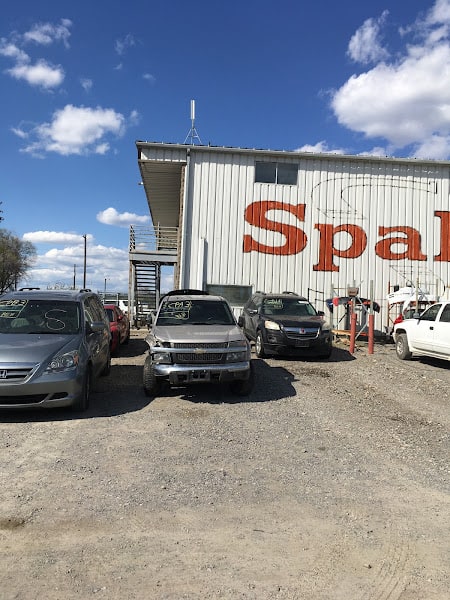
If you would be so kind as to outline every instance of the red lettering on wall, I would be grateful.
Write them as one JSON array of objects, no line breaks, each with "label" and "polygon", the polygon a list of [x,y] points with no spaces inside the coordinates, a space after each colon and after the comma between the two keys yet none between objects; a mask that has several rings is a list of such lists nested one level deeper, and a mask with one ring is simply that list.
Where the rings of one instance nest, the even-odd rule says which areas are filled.
[{"label": "red lettering on wall", "polygon": [[[406,237],[394,236],[379,241],[375,246],[375,251],[378,256],[387,260],[398,260],[406,258],[413,260],[417,260],[422,261],[427,259],[427,256],[421,252],[421,235],[417,230],[411,227],[405,226],[384,227],[380,226],[378,230],[380,236],[385,236],[390,233],[395,232],[404,233]],[[393,244],[403,244],[407,248],[402,252],[393,252],[391,248]]]},{"label": "red lettering on wall", "polygon": [[[279,233],[285,238],[285,243],[280,246],[266,245],[257,241],[250,235],[244,235],[243,243],[245,252],[257,251],[261,253],[282,256],[294,255],[301,252],[305,249],[308,239],[303,229],[286,223],[279,223],[268,218],[267,213],[271,210],[285,211],[293,215],[300,221],[305,222],[305,204],[294,205],[278,201],[265,200],[250,204],[246,209],[244,215],[245,219],[249,224],[262,229]],[[331,224],[319,223],[314,225],[315,229],[319,231],[319,249],[318,262],[312,267],[316,271],[339,271],[339,266],[334,264],[334,257],[354,259],[362,255],[367,245],[367,234],[360,226],[353,224],[344,224],[337,226]],[[421,236],[418,230],[408,226],[380,226],[377,233],[384,238],[378,241],[375,246],[375,254],[385,260],[396,260],[407,259],[417,261],[425,261],[428,256],[421,251]],[[435,211],[434,216],[440,218],[440,253],[434,257],[435,261],[444,262],[450,262],[450,211]],[[335,247],[335,236],[343,232],[350,236],[350,242],[348,248],[340,249]],[[405,247],[402,252],[394,252],[392,246],[399,243]]]},{"label": "red lettering on wall", "polygon": [[[339,271],[339,267],[333,263],[333,257],[336,256],[344,258],[358,258],[364,251],[367,244],[367,236],[362,228],[354,224],[348,224],[337,226],[321,223],[314,226],[319,230],[320,234],[318,263],[312,267],[314,271]],[[334,236],[341,232],[345,232],[349,234],[351,238],[351,242],[348,248],[343,250],[334,247]]]},{"label": "red lettering on wall", "polygon": [[245,219],[248,223],[257,227],[282,234],[285,238],[285,243],[281,246],[270,246],[262,244],[253,239],[250,235],[244,235],[243,245],[244,252],[256,251],[261,253],[284,256],[297,254],[305,248],[307,243],[307,237],[303,230],[292,225],[280,223],[271,220],[266,217],[267,212],[271,210],[281,210],[289,212],[297,217],[300,221],[304,221],[305,217],[305,204],[293,205],[277,201],[263,201],[250,204],[246,209],[244,215]]},{"label": "red lettering on wall", "polygon": [[434,257],[436,261],[445,262],[450,262],[450,212],[444,211],[435,211],[433,214],[441,219],[441,226],[440,237],[441,241],[440,248],[440,254]]}]

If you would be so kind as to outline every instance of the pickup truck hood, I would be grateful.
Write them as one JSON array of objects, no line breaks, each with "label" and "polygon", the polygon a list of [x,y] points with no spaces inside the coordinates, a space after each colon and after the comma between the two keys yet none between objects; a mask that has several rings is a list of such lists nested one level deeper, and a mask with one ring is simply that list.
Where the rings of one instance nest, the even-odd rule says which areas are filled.
[{"label": "pickup truck hood", "polygon": [[194,346],[197,344],[214,343],[227,343],[231,341],[241,341],[246,345],[246,339],[241,329],[236,325],[197,325],[188,324],[190,325],[163,326],[155,326],[145,340],[151,346],[155,338],[161,342],[178,343],[185,343]]},{"label": "pickup truck hood", "polygon": [[309,328],[313,327],[326,329],[330,327],[329,323],[320,316],[313,316],[309,317],[301,316],[279,316],[273,317],[269,315],[264,315],[264,319],[273,321],[285,327],[290,327]]}]

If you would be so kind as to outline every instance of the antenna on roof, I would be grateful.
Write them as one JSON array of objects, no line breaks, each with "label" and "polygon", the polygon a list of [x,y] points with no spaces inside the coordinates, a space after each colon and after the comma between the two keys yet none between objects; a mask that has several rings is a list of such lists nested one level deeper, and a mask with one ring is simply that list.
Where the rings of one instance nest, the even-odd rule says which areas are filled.
[{"label": "antenna on roof", "polygon": [[189,141],[190,145],[195,145],[195,140],[197,139],[199,144],[201,145],[202,143],[195,127],[195,100],[191,100],[191,127],[185,139],[184,144],[185,144]]}]

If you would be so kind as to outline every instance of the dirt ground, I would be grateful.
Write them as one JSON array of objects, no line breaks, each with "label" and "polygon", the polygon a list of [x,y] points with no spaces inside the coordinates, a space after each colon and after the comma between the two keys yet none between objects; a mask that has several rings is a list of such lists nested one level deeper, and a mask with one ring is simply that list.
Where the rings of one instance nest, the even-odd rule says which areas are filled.
[{"label": "dirt ground", "polygon": [[208,385],[168,390],[165,397],[146,398],[142,389],[142,366],[145,354],[144,330],[133,331],[130,342],[113,361],[112,375],[99,381],[91,398],[91,408],[81,415],[66,410],[0,414],[0,600],[142,599],[339,600],[447,600],[450,596],[450,508],[449,479],[450,363],[428,360],[398,361],[392,345],[376,345],[373,355],[360,343],[352,356],[343,342],[337,345],[330,360],[255,359],[257,384],[249,399],[232,397],[227,388]]}]

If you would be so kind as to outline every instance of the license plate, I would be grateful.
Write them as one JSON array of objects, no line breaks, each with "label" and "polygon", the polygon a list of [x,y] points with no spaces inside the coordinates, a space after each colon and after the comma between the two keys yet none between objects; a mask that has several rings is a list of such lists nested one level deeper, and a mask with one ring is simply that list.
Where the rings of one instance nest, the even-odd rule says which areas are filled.
[{"label": "license plate", "polygon": [[192,371],[190,374],[190,381],[193,382],[199,381],[200,382],[209,381],[210,379],[210,373],[207,371]]},{"label": "license plate", "polygon": [[295,342],[295,346],[298,347],[307,347],[309,346],[309,342],[306,340],[296,340]]}]

